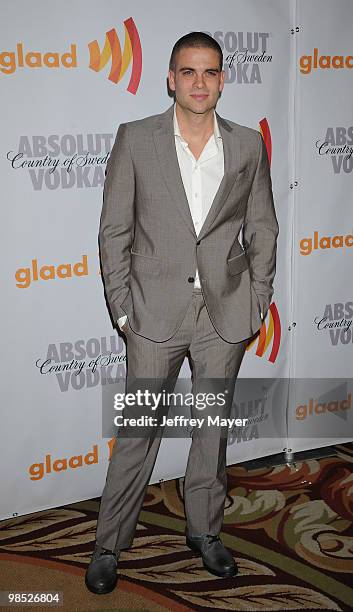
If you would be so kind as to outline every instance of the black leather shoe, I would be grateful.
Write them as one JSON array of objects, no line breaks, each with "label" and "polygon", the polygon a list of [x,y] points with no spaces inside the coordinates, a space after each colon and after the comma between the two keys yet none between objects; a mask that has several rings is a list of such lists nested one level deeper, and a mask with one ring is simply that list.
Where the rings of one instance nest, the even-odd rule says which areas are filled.
[{"label": "black leather shoe", "polygon": [[85,577],[85,583],[87,587],[92,593],[99,594],[106,594],[112,591],[115,587],[117,583],[117,562],[120,552],[115,553],[109,550],[99,548],[96,546],[90,563],[87,569]]},{"label": "black leather shoe", "polygon": [[198,536],[191,536],[186,533],[186,543],[192,550],[201,554],[205,569],[216,576],[223,577],[232,577],[236,575],[238,571],[238,569],[231,554],[224,546],[219,537],[207,534],[203,534]]}]

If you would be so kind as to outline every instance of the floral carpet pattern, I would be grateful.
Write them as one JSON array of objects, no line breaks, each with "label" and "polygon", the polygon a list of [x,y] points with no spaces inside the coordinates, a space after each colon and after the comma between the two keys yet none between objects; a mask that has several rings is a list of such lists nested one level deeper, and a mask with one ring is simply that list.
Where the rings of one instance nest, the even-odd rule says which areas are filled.
[{"label": "floral carpet pattern", "polygon": [[[108,596],[94,596],[85,590],[83,578],[93,547],[99,499],[74,504],[0,522],[0,562],[3,568],[0,588],[6,591],[4,572],[11,561],[69,573],[75,580],[73,589],[80,592],[79,602],[71,605],[70,610],[107,609],[142,609],[136,598],[144,602],[144,610],[205,610],[209,609],[259,611],[271,610],[353,610],[353,444],[337,446],[335,456],[308,460],[290,465],[248,470],[241,465],[228,467],[228,495],[221,539],[231,551],[240,569],[236,578],[223,579],[211,575],[203,568],[201,560],[185,544],[185,519],[182,492],[183,478],[149,486],[132,548],[121,553],[118,566],[120,588]],[[131,598],[123,604],[123,594]]]}]

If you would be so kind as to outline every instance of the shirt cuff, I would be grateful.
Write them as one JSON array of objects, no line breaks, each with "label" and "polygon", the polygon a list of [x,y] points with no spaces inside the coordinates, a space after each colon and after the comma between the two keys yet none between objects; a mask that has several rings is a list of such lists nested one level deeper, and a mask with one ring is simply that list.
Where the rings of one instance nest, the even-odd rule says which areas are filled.
[{"label": "shirt cuff", "polygon": [[125,323],[127,319],[127,315],[120,317],[117,322],[118,325],[121,330],[122,327]]}]

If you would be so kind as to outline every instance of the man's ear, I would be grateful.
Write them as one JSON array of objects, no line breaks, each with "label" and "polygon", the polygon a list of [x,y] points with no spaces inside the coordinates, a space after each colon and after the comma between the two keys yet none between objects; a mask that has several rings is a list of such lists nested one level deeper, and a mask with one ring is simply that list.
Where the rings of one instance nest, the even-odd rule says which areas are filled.
[{"label": "man's ear", "polygon": [[175,91],[175,75],[174,71],[170,70],[168,72],[168,82],[169,88],[171,91]]}]

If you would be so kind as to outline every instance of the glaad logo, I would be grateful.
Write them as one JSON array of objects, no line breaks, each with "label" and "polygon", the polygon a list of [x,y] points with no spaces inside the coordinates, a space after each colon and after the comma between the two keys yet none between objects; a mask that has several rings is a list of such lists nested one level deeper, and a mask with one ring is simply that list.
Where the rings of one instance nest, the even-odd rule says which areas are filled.
[{"label": "glaad logo", "polygon": [[329,413],[334,413],[338,416],[342,415],[346,416],[346,411],[352,409],[352,394],[348,393],[345,399],[338,400],[338,399],[327,402],[312,398],[309,399],[308,403],[299,405],[296,408],[295,412],[297,420],[303,420],[310,416],[317,415],[321,415]]},{"label": "glaad logo", "polygon": [[105,44],[102,53],[96,39],[88,44],[90,55],[90,61],[89,68],[97,72],[101,71],[111,58],[111,68],[107,79],[116,84],[122,79],[132,59],[132,70],[130,80],[127,89],[131,94],[136,94],[140,81],[142,69],[142,50],[139,35],[134,21],[131,17],[124,21],[125,34],[124,49],[122,54],[119,39],[116,30],[112,29],[106,32]]},{"label": "glaad logo", "polygon": [[78,469],[76,468],[92,465],[98,463],[98,445],[96,444],[92,446],[92,451],[84,455],[83,453],[66,458],[66,457],[53,459],[51,454],[46,454],[44,462],[33,463],[28,469],[30,479],[33,481],[41,480],[45,476],[54,472],[59,472],[66,471],[69,469]]},{"label": "glaad logo", "polygon": [[111,337],[91,338],[87,340],[81,339],[74,342],[62,342],[58,344],[49,344],[45,357],[39,358],[34,362],[41,375],[55,376],[61,392],[67,392],[70,388],[79,391],[85,388],[93,388],[99,385],[113,384],[124,378],[126,373],[125,364],[126,359],[123,340],[117,336],[109,336]]},{"label": "glaad logo", "polygon": [[304,55],[299,58],[299,68],[301,73],[306,75],[311,73],[313,69],[342,69],[346,68],[351,69],[353,68],[353,55],[349,55],[345,56],[341,55],[319,55],[319,51],[318,48],[314,48],[313,55]]},{"label": "glaad logo", "polygon": [[[108,79],[116,84],[121,80],[132,61],[132,69],[129,83],[127,89],[131,94],[136,94],[140,82],[142,70],[142,51],[140,39],[134,20],[130,17],[124,21],[125,39],[123,53],[115,28],[107,32],[102,53],[96,39],[88,43],[90,58],[89,68],[97,72],[101,71],[111,58],[111,67]],[[9,75],[15,72],[20,68],[43,69],[78,68],[77,56],[77,44],[71,43],[69,51],[63,53],[50,51],[44,52],[26,50],[22,41],[18,42],[15,50],[5,50],[0,52],[0,74]]]},{"label": "glaad logo", "polygon": [[213,37],[220,45],[225,55],[225,64],[224,66],[226,83],[249,84],[262,83],[262,70],[259,69],[263,64],[272,62],[273,56],[267,53],[267,47],[270,34],[267,32],[251,32],[217,31],[213,33],[207,31],[206,33]]},{"label": "glaad logo", "polygon": [[328,127],[326,133],[324,140],[316,140],[316,147],[320,156],[330,156],[334,174],[338,174],[342,171],[346,173],[351,173],[353,170],[353,159],[352,155],[353,151],[353,125],[347,128],[343,127]]},{"label": "glaad logo", "polygon": [[79,468],[85,468],[88,466],[95,465],[99,463],[101,459],[105,459],[107,449],[109,461],[111,459],[112,451],[116,441],[115,435],[112,439],[108,440],[106,447],[93,444],[91,448],[87,453],[84,451],[69,457],[65,456],[56,457],[56,456],[50,453],[45,455],[44,460],[33,463],[28,468],[28,474],[31,481],[39,481],[45,478],[54,476],[58,473]]},{"label": "glaad logo", "polygon": [[71,278],[74,276],[79,277],[88,276],[88,259],[87,255],[83,255],[81,261],[74,264],[68,263],[63,263],[57,266],[51,265],[43,265],[39,267],[37,258],[31,261],[31,267],[21,268],[17,269],[15,273],[16,286],[19,288],[28,288],[32,283],[41,280],[46,281],[50,280]]},{"label": "glaad logo", "polygon": [[70,48],[70,52],[63,53],[61,54],[57,52],[48,52],[44,53],[36,51],[30,51],[24,52],[23,43],[19,42],[16,46],[16,51],[4,51],[0,53],[0,71],[4,74],[12,74],[19,68],[60,68],[77,68],[77,49],[75,44],[71,44]]},{"label": "glaad logo", "polygon": [[341,235],[330,236],[326,235],[320,237],[318,231],[314,231],[313,239],[312,237],[301,238],[299,246],[300,250],[300,254],[306,256],[310,255],[314,250],[325,250],[333,248],[335,249],[339,249],[347,247],[349,248],[353,247],[353,234]]},{"label": "glaad logo", "polygon": [[349,301],[345,303],[326,304],[323,315],[315,317],[314,322],[318,331],[328,331],[332,346],[345,345],[352,343],[353,341],[352,325],[353,321],[353,301]]},{"label": "glaad logo", "polygon": [[20,136],[17,152],[12,150],[7,152],[7,158],[13,170],[28,170],[34,191],[38,191],[44,188],[51,190],[77,188],[103,187],[105,178],[105,167],[109,157],[114,137],[114,133],[98,134],[87,133],[89,134],[52,134],[48,136],[42,135],[29,136],[25,135]]}]

